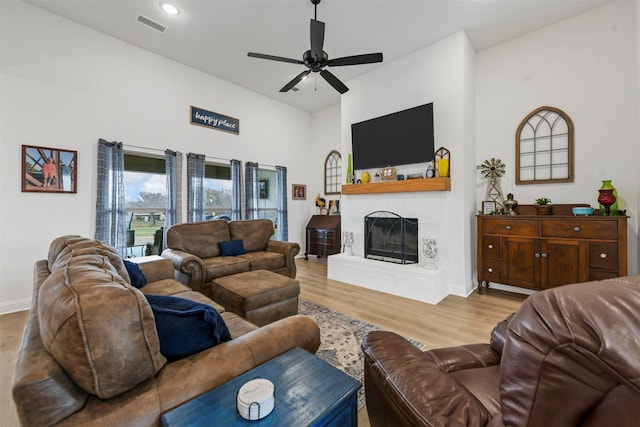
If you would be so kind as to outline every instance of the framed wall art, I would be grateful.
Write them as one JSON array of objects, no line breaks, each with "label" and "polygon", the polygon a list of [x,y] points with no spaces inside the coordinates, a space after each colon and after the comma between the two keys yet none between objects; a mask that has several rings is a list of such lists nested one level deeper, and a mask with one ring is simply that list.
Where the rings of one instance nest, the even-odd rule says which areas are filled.
[{"label": "framed wall art", "polygon": [[77,151],[45,147],[22,145],[22,192],[77,193]]},{"label": "framed wall art", "polygon": [[292,196],[293,200],[306,200],[306,185],[300,184],[292,184]]}]

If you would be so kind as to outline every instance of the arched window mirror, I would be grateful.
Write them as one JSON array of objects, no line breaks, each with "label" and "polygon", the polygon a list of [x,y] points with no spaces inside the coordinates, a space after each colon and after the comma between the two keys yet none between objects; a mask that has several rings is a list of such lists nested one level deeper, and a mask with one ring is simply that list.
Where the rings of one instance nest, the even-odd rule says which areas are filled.
[{"label": "arched window mirror", "polygon": [[520,124],[516,132],[516,184],[533,184],[567,182],[573,182],[574,178],[573,156],[574,150],[574,134],[573,123],[566,113],[556,107],[543,106],[530,113]]},{"label": "arched window mirror", "polygon": [[331,194],[340,194],[341,190],[341,155],[337,150],[333,150],[327,155],[324,166],[325,186],[324,193],[328,195]]}]

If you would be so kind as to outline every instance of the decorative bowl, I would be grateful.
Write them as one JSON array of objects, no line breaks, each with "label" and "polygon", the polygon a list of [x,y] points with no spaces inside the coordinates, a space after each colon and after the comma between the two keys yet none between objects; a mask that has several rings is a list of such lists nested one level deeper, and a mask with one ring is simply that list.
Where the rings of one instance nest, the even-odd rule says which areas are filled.
[{"label": "decorative bowl", "polygon": [[594,210],[592,207],[573,207],[572,209],[573,215],[579,216],[580,215],[592,215]]}]

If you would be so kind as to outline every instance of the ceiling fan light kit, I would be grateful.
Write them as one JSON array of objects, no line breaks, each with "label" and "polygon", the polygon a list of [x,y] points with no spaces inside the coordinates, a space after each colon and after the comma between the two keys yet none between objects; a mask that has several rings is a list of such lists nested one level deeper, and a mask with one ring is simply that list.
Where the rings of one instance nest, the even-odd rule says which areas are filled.
[{"label": "ceiling fan light kit", "polygon": [[301,60],[294,59],[264,54],[249,52],[247,56],[261,59],[305,65],[308,69],[299,74],[282,88],[279,92],[287,92],[295,87],[299,82],[308,77],[311,72],[318,73],[335,89],[341,94],[346,93],[349,89],[335,75],[325,68],[330,67],[357,65],[375,63],[384,61],[382,53],[375,53],[358,55],[329,59],[328,55],[323,49],[325,29],[325,23],[317,20],[317,6],[321,0],[311,0],[315,10],[314,19],[310,19],[310,49],[304,53]]}]

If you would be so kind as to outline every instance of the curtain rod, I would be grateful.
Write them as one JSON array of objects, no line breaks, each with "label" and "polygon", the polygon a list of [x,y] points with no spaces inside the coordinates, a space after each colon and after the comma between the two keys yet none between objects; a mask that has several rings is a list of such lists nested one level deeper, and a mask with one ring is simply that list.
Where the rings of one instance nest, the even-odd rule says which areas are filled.
[{"label": "curtain rod", "polygon": [[230,159],[216,157],[205,155],[205,158],[208,159],[222,160],[226,162],[230,162],[232,160]]},{"label": "curtain rod", "polygon": [[[142,146],[138,146],[127,144],[123,144],[125,147],[141,149],[152,151],[156,151],[158,152],[165,153],[166,150],[164,149],[151,148]],[[221,160],[226,162],[230,162],[232,160],[230,159],[222,158],[211,156],[209,156],[205,154],[205,158],[211,160],[215,159],[216,160]],[[270,167],[275,169],[278,166],[257,162],[259,166],[263,166]]]},{"label": "curtain rod", "polygon": [[163,149],[151,148],[148,147],[138,146],[127,144],[123,144],[124,147],[130,148],[145,149],[143,150],[155,151],[163,153],[167,150]]}]

